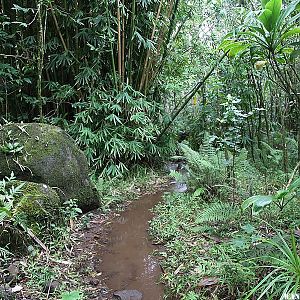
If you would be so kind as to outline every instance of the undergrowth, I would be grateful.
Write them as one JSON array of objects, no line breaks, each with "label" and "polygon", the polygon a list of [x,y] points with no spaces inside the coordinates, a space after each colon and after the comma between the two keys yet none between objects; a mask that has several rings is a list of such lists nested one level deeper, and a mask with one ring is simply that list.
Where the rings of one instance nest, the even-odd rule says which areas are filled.
[{"label": "undergrowth", "polygon": [[[298,271],[291,265],[291,261],[298,259],[296,254],[297,243],[291,244],[289,236],[289,228],[298,228],[300,224],[299,195],[295,183],[291,185],[292,180],[298,179],[295,171],[283,177],[281,172],[273,168],[269,168],[269,174],[265,173],[265,168],[250,161],[246,150],[241,150],[235,159],[233,171],[231,156],[226,161],[224,152],[215,149],[205,141],[203,147],[198,151],[194,151],[185,144],[181,146],[186,164],[187,175],[183,171],[183,177],[189,185],[189,191],[185,193],[168,193],[164,195],[164,200],[154,208],[155,217],[150,224],[150,233],[156,242],[163,245],[163,250],[156,252],[160,257],[163,270],[162,281],[167,287],[167,299],[199,300],[206,299],[244,299],[248,294],[252,296],[248,299],[279,299],[278,295],[288,291],[288,285],[283,281],[284,288],[279,288],[277,284],[281,278],[287,279],[289,275],[294,276]],[[243,210],[241,204],[248,198],[255,195],[264,195],[286,193],[283,189],[290,185],[294,188],[286,189],[294,194],[286,194],[285,206],[276,205],[276,201],[265,203],[261,202],[257,204],[263,206],[258,215],[253,215],[250,210]],[[289,260],[283,261],[287,252],[295,255]],[[284,239],[285,247],[281,252],[277,249]],[[278,279],[271,274],[272,267],[277,270]],[[264,291],[262,287],[269,289],[261,298],[259,293]],[[172,177],[179,178],[178,174],[172,172]],[[265,282],[259,283],[265,277],[269,278]],[[299,277],[293,277],[293,282],[297,282]],[[292,291],[300,292],[294,285]],[[289,183],[284,178],[290,178]],[[283,235],[278,234],[279,229]]]}]

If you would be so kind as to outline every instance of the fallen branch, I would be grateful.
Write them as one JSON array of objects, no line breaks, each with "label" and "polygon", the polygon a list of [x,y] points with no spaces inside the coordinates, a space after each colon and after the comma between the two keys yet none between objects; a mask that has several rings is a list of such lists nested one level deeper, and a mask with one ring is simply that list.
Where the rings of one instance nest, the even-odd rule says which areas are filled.
[{"label": "fallen branch", "polygon": [[161,136],[162,137],[172,124],[176,118],[189,102],[197,92],[211,75],[216,68],[225,57],[229,51],[226,51],[219,59],[211,68],[206,74],[203,79],[202,79],[195,84],[191,91],[190,91],[183,97],[184,101],[182,105],[181,105],[161,132],[157,138],[156,142],[160,140]]}]

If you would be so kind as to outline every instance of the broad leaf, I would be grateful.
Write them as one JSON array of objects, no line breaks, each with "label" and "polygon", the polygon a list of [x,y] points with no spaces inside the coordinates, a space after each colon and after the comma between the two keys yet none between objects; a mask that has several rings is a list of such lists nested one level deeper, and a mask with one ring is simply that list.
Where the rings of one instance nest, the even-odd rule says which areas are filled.
[{"label": "broad leaf", "polygon": [[279,18],[281,10],[282,4],[282,0],[271,0],[265,4],[265,8],[259,18],[259,20],[263,23],[265,27],[269,32],[274,29]]},{"label": "broad leaf", "polygon": [[235,44],[231,46],[229,53],[229,57],[234,57],[238,54],[243,52],[248,49],[249,44],[245,44],[236,42]]},{"label": "broad leaf", "polygon": [[289,30],[283,34],[281,39],[283,40],[287,38],[295,35],[300,34],[300,27],[295,27],[297,28],[294,28],[290,30]]},{"label": "broad leaf", "polygon": [[277,200],[278,199],[282,199],[290,192],[286,189],[282,189],[284,190],[278,190],[275,196]]},{"label": "broad leaf", "polygon": [[250,207],[252,206],[252,211],[254,215],[257,215],[263,208],[273,202],[273,196],[263,195],[255,195],[245,200],[242,204],[242,209],[245,210]]},{"label": "broad leaf", "polygon": [[269,31],[271,31],[272,27],[272,11],[268,9],[264,9],[260,16],[259,15],[259,20],[263,23],[264,27]]}]

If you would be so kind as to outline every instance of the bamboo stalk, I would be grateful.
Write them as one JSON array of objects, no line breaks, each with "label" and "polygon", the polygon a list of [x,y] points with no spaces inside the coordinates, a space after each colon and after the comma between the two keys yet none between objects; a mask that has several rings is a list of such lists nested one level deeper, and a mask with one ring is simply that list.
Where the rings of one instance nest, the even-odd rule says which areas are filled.
[{"label": "bamboo stalk", "polygon": [[[167,49],[170,42],[171,36],[175,22],[175,18],[178,8],[180,0],[174,0],[177,2],[172,1],[168,15],[169,20],[170,18],[170,23],[168,32],[168,36],[165,42],[164,38],[165,32],[162,31],[159,38],[159,41],[157,49],[157,53],[159,53],[162,46],[164,44],[163,54],[162,55],[158,66],[154,72],[150,81],[153,82],[153,81],[156,77],[162,70],[164,63],[166,57],[168,52]],[[174,11],[173,9],[174,6]],[[179,33],[178,31],[177,34]]]},{"label": "bamboo stalk", "polygon": [[[126,19],[124,15],[124,13],[122,13],[122,71],[121,80],[123,85],[125,78],[125,25]],[[125,7],[125,1],[123,0],[122,1],[123,10]]]},{"label": "bamboo stalk", "polygon": [[[149,58],[151,53],[151,49],[148,49],[145,60],[143,70],[142,76],[139,88],[139,91],[142,91],[145,81],[148,70],[148,68]],[[159,5],[157,13],[155,22],[153,28],[151,36],[151,41],[153,41],[155,35],[156,27],[158,21],[160,17],[163,1],[164,0],[161,0]]]},{"label": "bamboo stalk", "polygon": [[68,50],[68,49],[66,45],[65,41],[60,30],[59,26],[54,10],[51,2],[49,2],[49,5],[50,9],[55,25],[57,31],[59,35],[61,41],[63,45],[65,52],[69,51]]},{"label": "bamboo stalk", "polygon": [[132,5],[131,22],[130,29],[130,33],[129,37],[130,41],[129,41],[128,60],[128,69],[127,80],[130,85],[132,84],[132,53],[133,41],[132,43],[134,32],[135,19],[136,11],[136,0],[133,0]]},{"label": "bamboo stalk", "polygon": [[108,6],[108,0],[105,0],[105,8],[107,17],[107,21],[109,29],[110,44],[111,61],[112,65],[113,73],[114,84],[116,89],[118,89],[118,82],[116,72],[115,60],[114,55],[113,42],[112,40],[110,28],[111,28],[110,16]]},{"label": "bamboo stalk", "polygon": [[[121,42],[122,44],[121,29],[121,24],[120,7],[120,0],[117,0],[117,12],[118,30],[118,72],[121,79],[122,75],[122,49]],[[122,82],[120,83],[120,87],[121,89]]]}]

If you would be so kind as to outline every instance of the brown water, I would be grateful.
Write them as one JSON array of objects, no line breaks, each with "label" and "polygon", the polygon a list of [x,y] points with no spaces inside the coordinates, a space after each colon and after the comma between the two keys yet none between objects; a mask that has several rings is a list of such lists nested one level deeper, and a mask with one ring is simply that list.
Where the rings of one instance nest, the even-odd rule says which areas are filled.
[{"label": "brown water", "polygon": [[118,218],[113,223],[108,243],[104,253],[101,258],[102,262],[101,269],[105,277],[107,278],[106,283],[111,290],[137,290],[143,293],[143,300],[159,300],[163,299],[164,290],[163,285],[158,283],[159,277],[161,273],[160,267],[158,262],[152,255],[153,250],[155,250],[155,246],[150,242],[148,234],[148,222],[153,216],[150,209],[156,205],[161,199],[163,192],[157,192],[157,193],[145,196],[131,204],[126,211],[122,212]]}]

